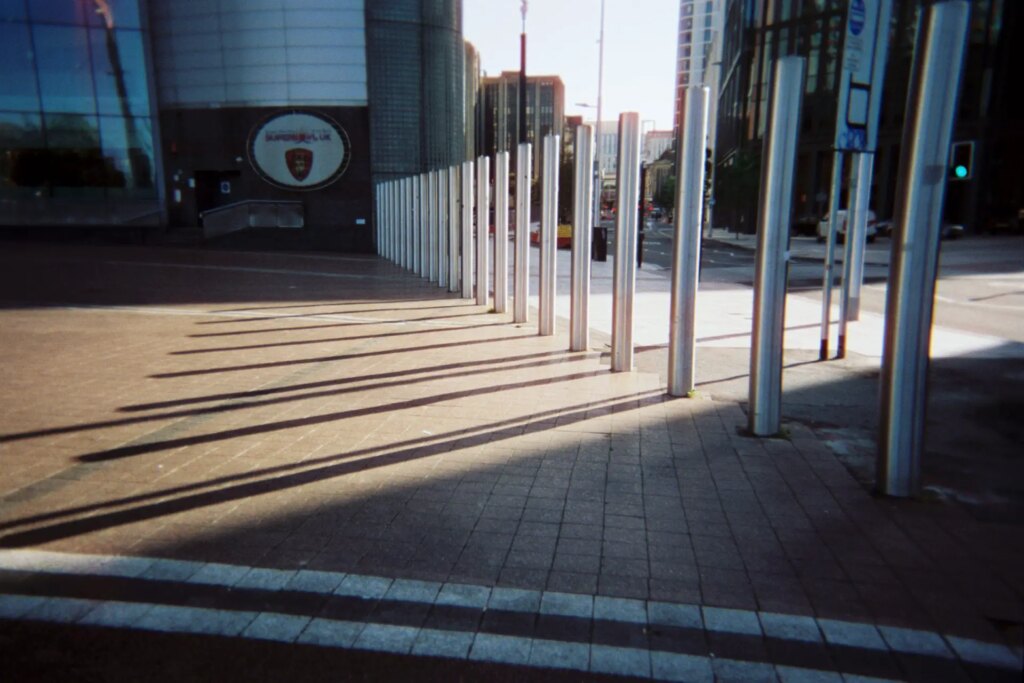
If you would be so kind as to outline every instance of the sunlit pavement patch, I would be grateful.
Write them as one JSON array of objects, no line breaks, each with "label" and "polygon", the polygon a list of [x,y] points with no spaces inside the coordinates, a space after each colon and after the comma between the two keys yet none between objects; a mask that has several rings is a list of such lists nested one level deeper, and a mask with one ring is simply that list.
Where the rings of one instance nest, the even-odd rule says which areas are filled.
[{"label": "sunlit pavement patch", "polygon": [[[43,551],[0,549],[0,619],[232,637],[342,648],[674,680],[873,680],[856,671],[838,673],[777,662],[747,661],[715,656],[715,652],[666,652],[664,640],[645,648],[632,643],[585,642],[577,634],[642,625],[644,633],[683,631],[759,641],[763,639],[814,647],[827,646],[844,652],[844,665],[859,653],[890,653],[972,665],[990,670],[1020,671],[1022,657],[1010,647],[926,631],[811,617],[574,594],[418,581],[316,571],[282,571],[216,563],[193,563],[152,558],[72,554]],[[531,633],[490,633],[480,626],[486,612],[531,615],[530,624],[543,618],[555,621],[565,632],[541,638]],[[59,576],[68,577],[68,592],[79,590],[102,596],[105,583],[131,587],[148,599],[135,602],[73,595],[31,595],[35,585],[60,593]],[[477,630],[424,628],[424,610],[435,609],[463,612]],[[319,613],[293,613],[311,607],[310,595],[341,610],[348,604],[361,607],[362,619],[327,618]],[[200,590],[204,606],[165,603],[192,598]],[[374,614],[383,605],[391,623],[374,622]]]}]

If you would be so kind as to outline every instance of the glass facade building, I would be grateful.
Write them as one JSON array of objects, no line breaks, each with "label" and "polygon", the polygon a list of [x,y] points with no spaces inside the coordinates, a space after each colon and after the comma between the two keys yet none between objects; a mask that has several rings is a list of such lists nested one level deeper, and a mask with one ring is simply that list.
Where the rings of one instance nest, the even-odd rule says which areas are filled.
[{"label": "glass facade building", "polygon": [[[202,232],[207,238],[246,228],[293,228],[298,244],[356,251],[372,251],[373,183],[463,162],[474,122],[467,118],[467,48],[462,38],[462,0],[187,0],[0,0],[0,226],[140,226]],[[275,215],[289,216],[282,224],[265,224]],[[248,210],[257,204],[274,208],[254,214]]]},{"label": "glass facade building", "polygon": [[[15,217],[23,213],[14,206],[15,200],[139,200],[157,202],[159,195],[159,162],[156,154],[151,70],[147,59],[145,9],[138,0],[0,0],[0,175],[0,199]],[[95,211],[76,216],[86,222],[111,218],[110,202],[98,202]]]},{"label": "glass facade building", "polygon": [[[837,92],[847,0],[725,0],[717,123],[716,166],[716,225],[747,231],[754,230],[761,149],[766,123],[771,70],[776,57],[796,54],[808,59],[798,149],[794,219],[799,222],[817,221],[827,205],[832,163]],[[1020,17],[1024,3],[1001,0],[971,0],[971,24],[954,140],[975,142],[975,176],[969,181],[948,184],[946,218],[975,231],[989,226],[993,211],[1011,211],[1023,204],[1019,186],[1006,171],[1021,154],[1021,110],[1008,104],[1015,87],[1014,65],[1020,58]],[[881,220],[892,216],[908,84],[918,24],[928,0],[894,0],[890,39],[872,187],[872,208]]]},{"label": "glass facade building", "polygon": [[[514,154],[518,141],[519,71],[504,71],[500,76],[483,78],[481,87],[481,103],[484,121],[483,146],[482,153],[492,155],[500,151],[510,151]],[[526,96],[526,138],[533,146],[533,177],[539,177],[543,161],[537,150],[541,147],[543,139],[549,135],[563,135],[564,113],[564,85],[558,76],[531,76],[527,73]]]}]

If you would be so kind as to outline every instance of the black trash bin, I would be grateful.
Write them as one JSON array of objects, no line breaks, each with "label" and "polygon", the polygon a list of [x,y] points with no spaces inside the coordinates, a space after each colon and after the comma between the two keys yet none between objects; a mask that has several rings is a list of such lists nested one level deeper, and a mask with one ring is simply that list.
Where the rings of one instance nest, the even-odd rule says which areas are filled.
[{"label": "black trash bin", "polygon": [[608,237],[608,229],[605,227],[596,227],[593,229],[592,244],[592,260],[603,262],[607,261]]}]

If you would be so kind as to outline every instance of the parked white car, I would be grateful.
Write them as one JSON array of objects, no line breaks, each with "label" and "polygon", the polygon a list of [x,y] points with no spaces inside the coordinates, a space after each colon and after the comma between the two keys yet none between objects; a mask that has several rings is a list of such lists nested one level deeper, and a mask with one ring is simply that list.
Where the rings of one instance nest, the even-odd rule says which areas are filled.
[{"label": "parked white car", "polygon": [[[841,244],[845,238],[847,218],[847,210],[839,210],[837,214],[838,228],[837,235],[838,240]],[[877,233],[876,225],[877,221],[876,216],[874,211],[869,210],[867,224],[867,242],[873,242]],[[818,224],[817,238],[819,242],[824,242],[827,238],[829,230],[829,217],[826,213]]]}]

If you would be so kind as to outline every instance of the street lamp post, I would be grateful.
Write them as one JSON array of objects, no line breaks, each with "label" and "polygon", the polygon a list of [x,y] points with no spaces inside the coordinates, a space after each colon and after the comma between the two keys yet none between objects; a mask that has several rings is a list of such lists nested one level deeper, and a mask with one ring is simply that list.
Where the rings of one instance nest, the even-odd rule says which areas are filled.
[{"label": "street lamp post", "polygon": [[602,109],[603,65],[604,31],[605,2],[601,0],[600,26],[598,43],[599,47],[599,64],[597,100],[596,105],[584,103],[577,103],[576,106],[596,109],[595,134],[595,156],[594,207],[593,220],[596,226],[600,226],[601,220],[602,166],[602,127],[601,123]]},{"label": "street lamp post", "polygon": [[522,22],[521,41],[521,60],[519,78],[519,104],[518,111],[519,115],[518,136],[518,142],[523,143],[527,142],[527,127],[526,110],[527,96],[526,91],[527,87],[526,74],[526,28],[527,0],[522,0],[521,5]]}]

